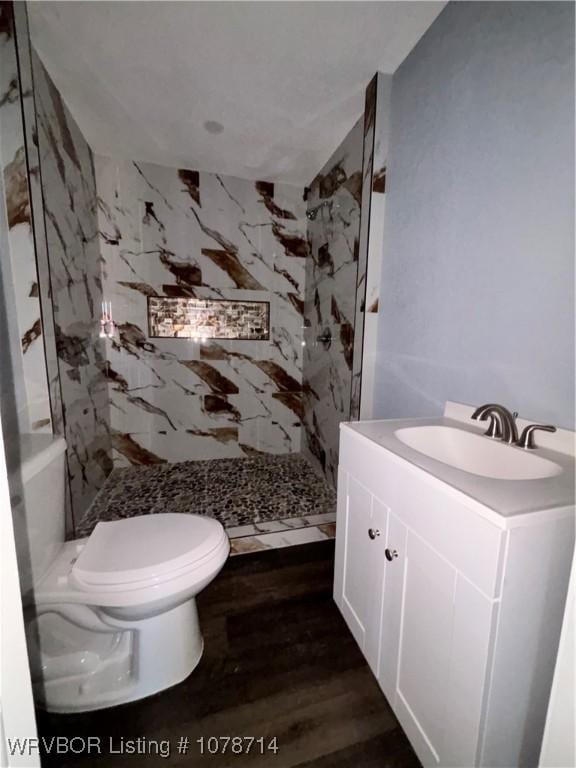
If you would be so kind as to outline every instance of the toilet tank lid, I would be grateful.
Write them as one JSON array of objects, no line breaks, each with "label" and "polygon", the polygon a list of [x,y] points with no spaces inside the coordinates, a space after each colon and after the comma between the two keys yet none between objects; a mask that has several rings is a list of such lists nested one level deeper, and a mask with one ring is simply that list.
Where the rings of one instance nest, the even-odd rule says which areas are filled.
[{"label": "toilet tank lid", "polygon": [[157,513],[109,522],[98,523],[72,568],[73,575],[82,583],[88,585],[126,585],[130,583],[145,581],[163,581],[170,573],[202,559],[216,549],[226,535],[220,522],[206,516],[178,513]]}]

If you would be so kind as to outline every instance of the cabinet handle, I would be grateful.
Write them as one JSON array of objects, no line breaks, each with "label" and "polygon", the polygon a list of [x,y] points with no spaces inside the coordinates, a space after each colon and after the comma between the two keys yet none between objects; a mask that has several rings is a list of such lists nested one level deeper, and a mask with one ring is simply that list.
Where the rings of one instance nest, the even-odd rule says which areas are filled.
[{"label": "cabinet handle", "polygon": [[368,534],[370,539],[373,540],[377,537],[380,536],[380,531],[377,529],[368,528]]},{"label": "cabinet handle", "polygon": [[391,562],[393,559],[398,557],[398,553],[397,550],[391,550],[387,547],[385,550],[385,556],[387,560]]}]

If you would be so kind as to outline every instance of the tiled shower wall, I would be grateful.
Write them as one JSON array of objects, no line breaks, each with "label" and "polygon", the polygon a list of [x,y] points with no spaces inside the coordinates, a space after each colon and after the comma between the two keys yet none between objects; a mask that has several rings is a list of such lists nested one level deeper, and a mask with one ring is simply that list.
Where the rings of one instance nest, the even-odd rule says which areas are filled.
[{"label": "tiled shower wall", "polygon": [[[307,225],[311,256],[308,262],[306,278],[304,384],[306,396],[305,414],[306,450],[314,459],[333,485],[336,481],[338,458],[339,424],[350,418],[350,411],[354,342],[354,332],[362,186],[363,119],[360,119],[312,183],[307,201],[309,210],[324,202],[332,205],[318,211],[316,218]],[[317,337],[328,330],[332,337],[331,347],[326,350]]]},{"label": "tiled shower wall", "polygon": [[[116,161],[97,157],[96,164],[105,300],[111,301],[116,328],[115,337],[108,341],[106,374],[108,378],[115,465],[139,464],[300,451],[303,411],[302,376],[302,335],[305,275],[308,249],[305,233],[305,206],[302,189],[155,165]],[[266,340],[195,340],[183,338],[149,338],[146,300],[154,295],[270,302],[270,338]]]},{"label": "tiled shower wall", "polygon": [[[38,141],[49,266],[44,282],[54,323],[60,387],[51,394],[62,396],[68,454],[71,500],[76,521],[80,520],[112,468],[112,454],[117,465],[239,456],[260,452],[282,453],[299,450],[302,413],[302,333],[306,255],[304,191],[287,186],[225,178],[217,175],[98,158],[99,213],[93,155],[38,57],[33,53],[34,88]],[[150,339],[147,312],[148,296],[193,297],[270,303],[270,338],[265,341],[206,341],[202,344],[186,339]],[[98,322],[103,298],[112,302],[117,331],[111,340],[100,339]]]},{"label": "tiled shower wall", "polygon": [[371,168],[367,170],[365,157],[364,165],[367,179],[369,171],[371,182],[371,192],[369,198],[368,244],[366,249],[367,261],[365,296],[362,306],[364,324],[362,337],[361,368],[357,390],[359,398],[359,419],[364,420],[374,418],[375,377],[377,353],[378,315],[381,309],[379,296],[380,292],[385,220],[386,178],[389,138],[391,88],[392,78],[379,73],[375,79],[376,86],[374,94],[375,102],[373,109],[374,117],[373,134],[373,149],[370,153]]},{"label": "tiled shower wall", "polygon": [[49,281],[54,323],[60,387],[63,408],[71,502],[76,522],[81,518],[111,470],[110,412],[105,367],[105,344],[99,337],[98,319],[103,295],[96,209],[97,202],[93,158],[92,153],[38,57],[33,52],[32,59],[40,167],[50,274],[44,278]]},{"label": "tiled shower wall", "polygon": [[[22,96],[21,101],[24,126],[28,176],[28,186],[30,198],[35,249],[35,266],[38,283],[38,296],[40,303],[45,365],[48,382],[52,432],[56,434],[64,434],[63,413],[53,309],[51,291],[43,196],[40,173],[40,161],[34,87],[32,54],[28,26],[27,7],[25,3],[14,3],[13,8],[16,35],[19,77],[19,84]],[[37,359],[38,365],[44,367],[42,359]],[[67,511],[70,515],[70,504]]]},{"label": "tiled shower wall", "polygon": [[[82,198],[83,175],[90,176],[89,151],[37,60],[32,62],[25,3],[0,3],[0,165],[2,169],[0,227],[0,332],[0,398],[12,496],[15,506],[14,522],[18,557],[24,573],[29,566],[29,546],[24,510],[19,500],[22,496],[21,475],[17,471],[21,456],[17,447],[17,436],[28,433],[47,432],[61,433],[64,429],[61,394],[68,396],[66,432],[71,476],[72,499],[78,516],[84,512],[105,476],[104,470],[97,477],[93,471],[94,443],[86,442],[90,437],[87,416],[92,393],[82,399],[77,390],[86,381],[80,364],[63,367],[67,350],[73,347],[73,356],[80,361],[86,348],[82,317],[66,315],[71,301],[82,303],[76,285],[90,269],[85,265],[98,253],[78,245],[89,228],[86,224],[91,198],[94,223],[96,198],[94,181]],[[55,331],[54,319],[69,329],[67,339]],[[70,493],[67,498],[68,530],[72,533]],[[96,243],[96,227],[92,226],[92,243]],[[54,267],[48,264],[48,244]]]},{"label": "tiled shower wall", "polygon": [[2,389],[5,394],[9,388],[13,393],[13,414],[3,414],[11,423],[11,432],[25,433],[51,430],[51,419],[46,368],[44,361],[43,333],[35,255],[25,142],[25,133],[22,115],[23,102],[32,102],[31,89],[24,90],[19,80],[16,42],[12,3],[2,2],[0,6],[0,162],[3,178],[5,208],[3,215],[5,234],[1,270],[4,321],[9,335],[2,339],[2,344],[10,348],[10,360],[2,358]]},{"label": "tiled shower wall", "polygon": [[375,74],[366,89],[363,123],[363,148],[360,227],[358,238],[358,256],[355,292],[354,334],[352,360],[352,374],[350,408],[350,420],[358,420],[360,416],[362,381],[364,328],[365,322],[366,283],[368,265],[370,230],[370,220],[374,151],[377,93],[379,75]]},{"label": "tiled shower wall", "polygon": [[[323,203],[328,203],[309,224],[308,232],[311,254],[307,270],[305,311],[306,343],[304,363],[306,450],[322,469],[328,481],[336,486],[339,442],[339,425],[342,421],[372,418],[372,410],[378,304],[384,224],[384,200],[390,102],[391,77],[377,73],[366,88],[364,114],[314,180],[308,198],[309,210]],[[333,337],[331,345],[327,350],[317,337],[327,332]]]}]

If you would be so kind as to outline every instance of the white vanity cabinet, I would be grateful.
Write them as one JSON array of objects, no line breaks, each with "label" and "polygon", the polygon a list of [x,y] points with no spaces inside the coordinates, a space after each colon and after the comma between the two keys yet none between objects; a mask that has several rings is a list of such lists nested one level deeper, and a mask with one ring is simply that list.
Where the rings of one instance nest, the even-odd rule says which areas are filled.
[{"label": "white vanity cabinet", "polygon": [[426,766],[537,766],[566,593],[574,535],[574,509],[566,508],[503,520],[481,514],[481,506],[427,472],[354,430],[354,425],[344,425],[341,432],[334,595],[339,608],[422,763]]}]

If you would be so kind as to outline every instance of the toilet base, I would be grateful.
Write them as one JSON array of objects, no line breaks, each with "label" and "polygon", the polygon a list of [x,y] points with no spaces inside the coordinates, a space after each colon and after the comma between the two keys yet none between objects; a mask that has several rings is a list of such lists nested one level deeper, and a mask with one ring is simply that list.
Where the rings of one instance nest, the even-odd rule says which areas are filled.
[{"label": "toilet base", "polygon": [[84,614],[75,615],[73,606],[50,605],[29,627],[29,642],[36,701],[42,707],[51,712],[68,713],[95,710],[115,706],[147,697],[183,681],[199,663],[203,650],[203,641],[199,626],[196,603],[193,598],[172,609],[149,618],[134,621],[120,620],[92,610],[92,620],[88,623]]}]

